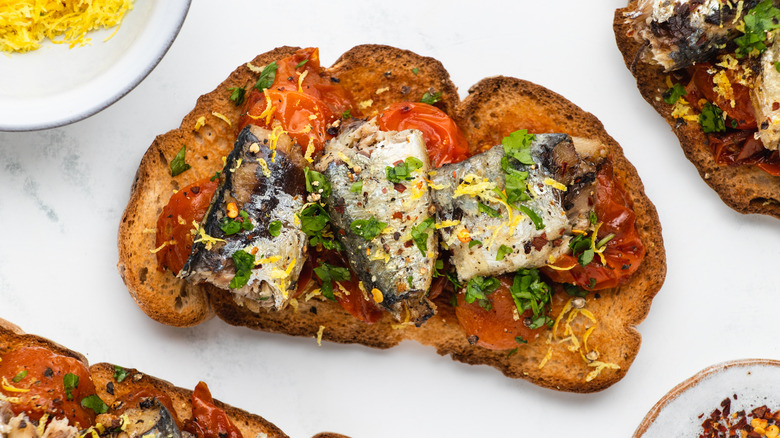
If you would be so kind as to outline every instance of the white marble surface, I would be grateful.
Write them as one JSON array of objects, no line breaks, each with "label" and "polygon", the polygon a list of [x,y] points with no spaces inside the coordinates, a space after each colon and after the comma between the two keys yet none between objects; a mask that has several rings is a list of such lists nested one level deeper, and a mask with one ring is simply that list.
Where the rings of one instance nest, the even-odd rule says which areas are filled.
[{"label": "white marble surface", "polygon": [[[407,1],[381,2],[303,1],[286,4],[239,0],[227,2],[195,0],[179,36],[162,62],[137,88],[111,107],[84,121],[58,129],[23,133],[0,133],[0,316],[86,354],[91,362],[108,361],[135,367],[192,389],[200,378],[208,382],[217,398],[265,417],[296,438],[329,429],[356,437],[424,436],[491,437],[527,435],[629,436],[656,401],[673,386],[708,365],[731,359],[753,357],[780,358],[776,318],[780,302],[777,268],[780,257],[780,222],[772,218],[740,215],[725,207],[684,157],[670,129],[640,97],[616,47],[611,27],[613,12],[623,0],[536,2]],[[500,74],[515,76],[545,85],[598,116],[637,168],[662,220],[668,260],[668,278],[640,329],[644,343],[625,379],[603,392],[589,395],[558,393],[505,377],[490,367],[464,365],[436,355],[433,349],[408,342],[388,351],[325,343],[318,348],[314,340],[261,333],[229,326],[216,319],[191,329],[168,328],[148,319],[134,304],[117,273],[116,232],[138,162],[155,136],[177,126],[200,94],[210,91],[239,64],[278,45],[320,46],[324,65],[333,62],[341,52],[359,43],[386,43],[440,59],[463,94],[481,77]]]}]

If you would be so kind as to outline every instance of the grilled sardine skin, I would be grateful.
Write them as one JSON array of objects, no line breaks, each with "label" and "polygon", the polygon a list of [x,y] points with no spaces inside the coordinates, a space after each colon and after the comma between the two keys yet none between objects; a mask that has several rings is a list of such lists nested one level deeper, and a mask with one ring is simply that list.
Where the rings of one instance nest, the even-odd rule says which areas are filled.
[{"label": "grilled sardine skin", "polygon": [[[535,164],[530,166],[514,161],[514,170],[529,172],[526,182],[532,192],[530,200],[521,202],[541,217],[544,229],[538,229],[528,216],[513,208],[511,214],[493,189],[504,191],[506,182],[506,174],[502,167],[502,159],[505,155],[503,146],[497,146],[459,163],[444,165],[432,177],[433,196],[443,244],[451,251],[453,264],[461,281],[466,281],[476,276],[498,275],[523,269],[539,267],[568,250],[571,228],[563,203],[565,187],[579,179],[579,175],[591,167],[580,162],[569,136],[565,134],[537,134],[531,146],[531,155]],[[493,217],[480,209],[480,203],[498,213],[500,217]]]},{"label": "grilled sardine skin", "polygon": [[[420,131],[381,132],[373,121],[344,127],[341,134],[326,145],[322,166],[332,188],[328,204],[331,221],[345,247],[350,264],[368,293],[399,320],[409,320],[421,324],[434,313],[432,305],[425,297],[431,284],[434,266],[438,251],[436,233],[432,223],[424,240],[427,249],[424,255],[412,238],[413,227],[418,227],[431,216],[431,201],[425,176],[429,169],[427,152]],[[423,166],[412,172],[412,180],[395,183],[388,180],[385,169],[414,156]],[[355,221],[373,220],[386,224],[377,236],[369,240],[354,231]]]},{"label": "grilled sardine skin", "polygon": [[[206,282],[259,302],[262,307],[277,309],[285,307],[305,261],[308,240],[295,216],[304,208],[306,192],[302,158],[290,137],[250,125],[240,133],[233,151],[228,156],[222,174],[222,181],[201,224],[202,234],[196,237],[192,253],[179,276],[193,282]],[[236,267],[232,257],[239,249],[254,256],[256,264],[246,285],[240,288],[231,288],[230,283],[236,274]],[[253,225],[252,231],[243,230],[227,236],[220,226],[228,214],[228,206],[234,202],[237,209],[246,212]],[[271,223],[280,225],[278,237],[271,234]]]},{"label": "grilled sardine skin", "polygon": [[[628,13],[628,19],[632,21],[637,36],[647,43],[654,60],[664,67],[667,72],[688,67],[696,63],[701,62],[724,50],[733,38],[740,35],[737,27],[745,13],[758,4],[760,0],[745,0],[740,7],[734,2],[719,0],[696,1],[692,0],[640,0],[635,11]],[[775,6],[780,2],[774,1]]]}]

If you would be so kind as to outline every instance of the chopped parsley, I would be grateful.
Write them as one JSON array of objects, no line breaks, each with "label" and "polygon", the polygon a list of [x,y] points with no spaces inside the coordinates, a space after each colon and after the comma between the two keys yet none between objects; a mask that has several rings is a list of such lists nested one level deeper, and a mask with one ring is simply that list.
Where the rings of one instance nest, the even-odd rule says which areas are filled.
[{"label": "chopped parsley", "polygon": [[222,171],[216,171],[214,175],[210,178],[211,183],[212,182],[220,178],[221,172]]},{"label": "chopped parsley", "polygon": [[465,301],[470,304],[476,301],[483,309],[488,310],[492,309],[492,305],[487,296],[497,290],[500,285],[500,281],[494,277],[488,277],[476,276],[471,278],[466,285]]},{"label": "chopped parsley", "polygon": [[538,269],[520,269],[515,275],[510,291],[518,311],[520,314],[530,309],[532,312],[531,323],[527,326],[532,329],[540,328],[544,325],[551,325],[553,320],[546,315],[545,308],[550,308],[552,292],[548,284],[541,280]]},{"label": "chopped parsley", "polygon": [[417,75],[419,72],[419,68],[415,67],[416,68],[412,68],[412,70],[410,70],[414,73],[413,74]]},{"label": "chopped parsley", "polygon": [[327,199],[331,193],[331,186],[328,180],[322,173],[306,168],[304,169],[307,192],[320,194],[322,199]]},{"label": "chopped parsley", "polygon": [[780,72],[780,62],[776,62],[772,65],[774,65],[776,71]]},{"label": "chopped parsley", "polygon": [[413,287],[413,275],[412,277],[411,275],[407,277],[407,282],[410,289],[414,288]]},{"label": "chopped parsley", "polygon": [[225,216],[220,220],[219,225],[220,229],[228,236],[235,234],[243,230],[252,232],[254,230],[254,226],[248,216],[247,212],[243,210],[239,210],[239,215],[242,219],[232,219],[226,216]]},{"label": "chopped parsley", "polygon": [[350,186],[349,191],[353,193],[358,193],[362,192],[363,182],[362,180],[359,180],[355,182]]},{"label": "chopped parsley", "polygon": [[349,269],[335,266],[322,262],[318,267],[314,268],[314,272],[323,283],[321,287],[321,294],[330,300],[335,301],[335,297],[333,293],[333,281],[348,281],[352,278]]},{"label": "chopped parsley", "polygon": [[704,133],[723,132],[726,130],[725,123],[722,110],[709,102],[705,103],[699,116],[699,123]]},{"label": "chopped parsley", "polygon": [[191,166],[185,162],[186,146],[182,146],[182,147],[174,158],[170,163],[171,176],[174,177],[178,175],[191,168]]},{"label": "chopped parsley", "polygon": [[509,134],[509,136],[502,138],[502,144],[506,155],[517,160],[522,164],[531,165],[534,163],[531,157],[531,144],[535,139],[535,135],[531,134],[528,134],[527,130],[519,130]]},{"label": "chopped parsley", "polygon": [[404,162],[396,164],[392,167],[388,166],[386,168],[386,176],[388,181],[395,183],[412,180],[412,172],[423,167],[423,162],[415,157],[409,157]]},{"label": "chopped parsley", "polygon": [[319,203],[314,203],[305,207],[297,216],[301,222],[301,229],[309,238],[309,246],[315,246],[322,244],[323,248],[341,250],[343,247],[340,242],[332,238],[332,234],[324,231],[329,222],[330,218],[326,210]]},{"label": "chopped parsley", "polygon": [[772,0],[765,0],[754,7],[744,16],[744,24],[743,35],[734,39],[737,46],[735,53],[737,58],[742,58],[746,56],[752,56],[762,54],[767,48],[766,44],[767,36],[767,32],[775,29],[780,28],[780,9],[774,8]]},{"label": "chopped parsley", "polygon": [[478,202],[478,210],[481,212],[486,214],[491,217],[496,218],[500,218],[501,216],[500,211],[480,202]]},{"label": "chopped parsley", "polygon": [[[528,172],[523,171],[519,171],[510,167],[505,167],[505,188],[507,200],[508,203],[512,203],[526,201],[530,200],[531,198],[527,192],[527,187],[526,180],[528,176]],[[506,156],[502,159],[502,163],[508,161]]]},{"label": "chopped parsley", "polygon": [[472,239],[469,243],[469,248],[471,248],[478,245],[482,245],[482,243],[480,240]]},{"label": "chopped parsley", "polygon": [[350,228],[354,233],[362,237],[367,241],[370,241],[377,237],[388,224],[377,220],[374,216],[373,216],[368,219],[360,219],[352,221]]},{"label": "chopped parsley", "polygon": [[581,288],[573,284],[563,283],[563,287],[566,293],[571,296],[580,297],[587,297],[588,291]]},{"label": "chopped parsley", "polygon": [[352,117],[350,108],[348,109],[343,112],[341,118],[347,120],[345,119],[349,119]]},{"label": "chopped parsley", "polygon": [[675,83],[673,86],[663,93],[663,97],[664,101],[668,104],[673,104],[677,102],[680,97],[687,95],[687,92],[683,86],[679,83]]},{"label": "chopped parsley", "polygon": [[514,250],[510,247],[502,244],[499,248],[497,252],[496,259],[496,261],[502,261],[505,257],[507,255],[512,253],[513,251]]},{"label": "chopped parsley", "polygon": [[236,273],[234,277],[229,284],[229,289],[239,289],[247,284],[251,275],[251,272],[255,265],[255,256],[242,250],[237,250],[231,255],[235,265]]},{"label": "chopped parsley", "polygon": [[295,69],[297,69],[305,65],[308,61],[308,59],[306,59],[300,62],[296,65]]},{"label": "chopped parsley", "polygon": [[269,223],[268,230],[272,237],[278,237],[281,233],[282,224],[280,220],[276,220]]},{"label": "chopped parsley", "polygon": [[230,100],[233,101],[235,106],[240,106],[244,102],[245,98],[246,89],[243,87],[232,87],[227,90],[231,91]]},{"label": "chopped parsley", "polygon": [[102,400],[98,395],[94,394],[89,396],[82,399],[80,403],[82,407],[93,410],[97,414],[103,414],[108,411],[108,407]]},{"label": "chopped parsley", "polygon": [[529,342],[526,340],[521,336],[516,336],[515,339],[516,343],[521,344],[526,344]]},{"label": "chopped parsley", "polygon": [[63,384],[66,395],[66,400],[73,400],[73,390],[77,388],[79,383],[79,377],[72,373],[67,373],[63,378]]},{"label": "chopped parsley", "polygon": [[427,256],[427,252],[428,248],[427,245],[428,235],[427,230],[434,227],[434,219],[431,217],[429,217],[416,226],[412,227],[411,234],[413,240],[415,244],[422,254],[423,256]]},{"label": "chopped parsley", "polygon": [[431,92],[425,92],[420,101],[422,103],[432,105],[441,100],[441,92],[429,93]]},{"label": "chopped parsley", "polygon": [[15,383],[18,383],[27,376],[28,372],[27,370],[24,370],[20,372],[11,380]]},{"label": "chopped parsley", "polygon": [[255,88],[260,91],[272,87],[278,67],[278,64],[274,61],[269,64],[262,70],[254,87]]},{"label": "chopped parsley", "polygon": [[598,218],[595,212],[596,211],[591,210],[589,213],[589,222],[594,225],[596,225],[598,221]]},{"label": "chopped parsley", "polygon": [[529,217],[537,230],[542,230],[545,226],[543,221],[541,217],[532,209],[523,205],[518,205],[517,208],[523,213]]},{"label": "chopped parsley", "polygon": [[114,366],[114,372],[113,376],[115,380],[119,383],[120,383],[127,378],[128,374],[127,370],[119,366],[115,365]]},{"label": "chopped parsley", "polygon": [[593,244],[591,235],[583,233],[584,234],[579,234],[570,240],[569,246],[572,251],[572,255],[578,258],[579,264],[582,266],[586,266],[593,260],[595,253],[592,248]]}]

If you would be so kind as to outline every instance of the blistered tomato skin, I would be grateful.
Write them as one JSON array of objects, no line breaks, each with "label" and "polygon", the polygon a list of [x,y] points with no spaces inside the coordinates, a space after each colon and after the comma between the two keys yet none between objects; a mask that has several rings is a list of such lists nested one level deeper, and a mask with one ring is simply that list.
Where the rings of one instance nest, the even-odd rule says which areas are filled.
[{"label": "blistered tomato skin", "polygon": [[565,255],[558,258],[553,265],[563,270],[557,270],[547,267],[542,267],[542,272],[555,282],[574,284],[591,291],[615,287],[627,282],[638,268],[645,255],[645,248],[635,226],[636,217],[630,199],[619,181],[615,179],[611,164],[604,164],[597,174],[597,185],[594,209],[598,221],[603,223],[598,232],[597,241],[603,239],[612,233],[613,237],[607,242],[603,254],[607,263],[603,265],[598,254],[587,266],[581,266],[576,258],[570,255]]},{"label": "blistered tomato skin", "polygon": [[184,429],[189,432],[200,438],[243,438],[242,433],[240,431],[230,419],[224,410],[216,406],[208,388],[204,382],[199,382],[192,394],[192,405],[193,419],[185,422]]},{"label": "blistered tomato skin", "polygon": [[444,164],[459,162],[469,157],[469,151],[468,142],[457,124],[446,113],[431,105],[418,102],[400,102],[389,105],[381,114],[378,120],[380,129],[384,131],[401,131],[407,129],[415,129],[421,131],[427,148],[432,167],[437,168]]},{"label": "blistered tomato skin", "polygon": [[[37,421],[46,413],[51,418],[67,418],[71,424],[83,430],[94,425],[96,415],[94,411],[81,406],[81,400],[96,393],[95,388],[88,370],[80,360],[54,353],[48,349],[40,347],[23,347],[3,355],[0,361],[0,379],[3,383],[0,387],[0,393],[6,397],[18,399],[18,403],[11,403],[11,409],[15,414],[26,413],[29,418]],[[78,377],[78,385],[66,390],[65,377],[68,373]]]},{"label": "blistered tomato skin", "polygon": [[512,276],[503,276],[499,278],[501,284],[497,290],[487,296],[492,304],[489,310],[485,309],[476,302],[466,304],[464,292],[458,292],[457,297],[456,315],[460,324],[464,329],[471,342],[476,339],[476,345],[490,349],[499,350],[512,349],[537,338],[543,328],[531,329],[525,325],[526,318],[531,316],[530,309],[519,315],[510,291]]},{"label": "blistered tomato skin", "polygon": [[210,182],[210,178],[205,178],[186,187],[175,193],[164,208],[157,221],[156,232],[156,245],[159,249],[156,254],[159,269],[169,269],[175,274],[181,270],[191,253],[193,238],[191,231],[194,227],[193,222],[200,223],[219,184],[219,179]]}]

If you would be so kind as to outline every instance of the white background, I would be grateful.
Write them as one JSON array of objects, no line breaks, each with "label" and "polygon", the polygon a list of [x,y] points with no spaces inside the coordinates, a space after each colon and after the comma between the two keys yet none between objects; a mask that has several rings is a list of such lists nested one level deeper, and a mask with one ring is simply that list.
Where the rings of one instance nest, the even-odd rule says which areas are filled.
[{"label": "white background", "polygon": [[[329,430],[357,437],[424,436],[629,436],[653,404],[673,386],[711,363],[746,357],[780,358],[777,323],[780,300],[777,272],[780,259],[780,222],[774,218],[740,215],[726,207],[687,161],[666,123],[642,100],[614,42],[611,17],[623,1],[499,1],[277,2],[196,0],[177,39],[158,67],[135,89],[117,103],[88,119],[65,127],[37,132],[0,134],[0,316],[87,355],[91,363],[108,361],[134,367],[190,389],[204,379],[218,399],[264,416],[294,438]],[[636,167],[661,218],[668,259],[668,276],[640,330],[644,342],[626,378],[603,392],[587,395],[559,393],[505,377],[491,367],[465,365],[437,355],[433,349],[408,342],[388,351],[326,343],[318,348],[314,340],[233,328],[216,319],[191,329],[170,328],[152,321],[136,307],[116,271],[116,232],[139,160],[156,135],[177,127],[198,96],[211,90],[237,66],[279,45],[320,46],[323,65],[329,65],[344,51],[362,42],[395,45],[442,60],[462,94],[481,77],[502,74],[530,80],[556,91],[599,118]]]}]

